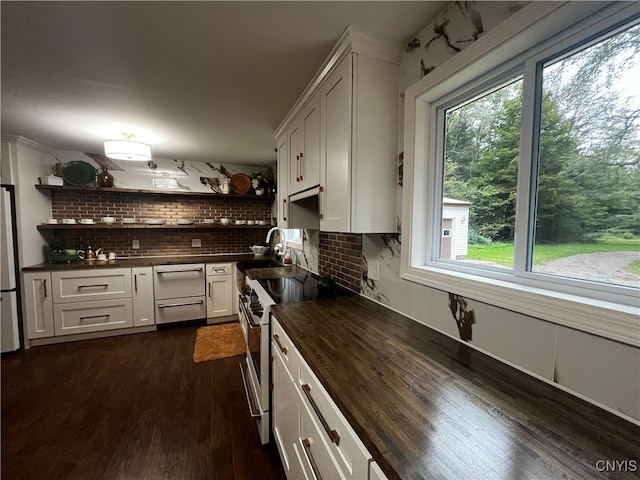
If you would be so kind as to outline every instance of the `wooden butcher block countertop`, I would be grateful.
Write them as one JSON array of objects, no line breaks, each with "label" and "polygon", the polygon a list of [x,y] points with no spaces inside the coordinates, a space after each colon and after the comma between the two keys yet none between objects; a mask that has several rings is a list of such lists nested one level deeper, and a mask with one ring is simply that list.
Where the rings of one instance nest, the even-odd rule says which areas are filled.
[{"label": "wooden butcher block countertop", "polygon": [[256,257],[253,253],[247,254],[229,254],[207,255],[176,256],[156,257],[142,257],[120,258],[113,260],[97,261],[99,260],[84,260],[67,263],[44,263],[22,268],[22,271],[59,271],[92,269],[115,268],[149,267],[163,265],[172,265],[202,263],[225,263],[229,262],[256,263],[271,261],[272,256],[264,256]]},{"label": "wooden butcher block countertop", "polygon": [[[626,421],[360,296],[353,296],[275,305],[273,313],[383,471],[389,479],[518,479],[601,478],[638,479],[640,470],[640,427]],[[628,461],[616,471],[602,471],[606,461]]]}]

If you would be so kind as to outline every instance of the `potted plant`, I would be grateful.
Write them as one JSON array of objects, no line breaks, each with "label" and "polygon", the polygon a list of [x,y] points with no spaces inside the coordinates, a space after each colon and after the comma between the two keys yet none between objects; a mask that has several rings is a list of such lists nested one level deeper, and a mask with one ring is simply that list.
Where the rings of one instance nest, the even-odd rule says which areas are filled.
[{"label": "potted plant", "polygon": [[252,187],[257,195],[263,195],[266,193],[271,193],[275,186],[273,170],[270,167],[269,169],[260,171],[254,171],[252,174],[252,179],[251,183]]}]

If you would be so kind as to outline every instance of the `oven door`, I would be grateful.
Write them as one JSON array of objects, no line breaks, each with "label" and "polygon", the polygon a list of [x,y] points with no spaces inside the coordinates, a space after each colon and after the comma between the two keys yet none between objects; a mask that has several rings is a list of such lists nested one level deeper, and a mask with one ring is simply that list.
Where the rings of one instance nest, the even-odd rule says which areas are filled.
[{"label": "oven door", "polygon": [[239,302],[240,324],[245,338],[246,348],[246,357],[240,365],[241,374],[250,414],[256,420],[262,444],[269,443],[269,391],[268,386],[269,382],[268,367],[268,324],[257,323],[246,301],[240,295]]}]

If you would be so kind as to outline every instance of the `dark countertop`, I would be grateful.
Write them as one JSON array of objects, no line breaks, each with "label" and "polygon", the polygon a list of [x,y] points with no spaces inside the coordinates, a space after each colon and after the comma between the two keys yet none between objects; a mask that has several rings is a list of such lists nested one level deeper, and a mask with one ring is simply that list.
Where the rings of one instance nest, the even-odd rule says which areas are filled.
[{"label": "dark countertop", "polygon": [[149,266],[203,263],[225,263],[230,262],[255,263],[267,261],[273,261],[271,256],[263,256],[257,257],[250,253],[245,254],[225,254],[201,256],[180,256],[125,258],[113,260],[100,261],[96,260],[89,261],[85,260],[69,263],[44,263],[22,268],[22,271],[59,271],[85,269],[118,268],[144,267]]},{"label": "dark countertop", "polygon": [[[275,305],[272,311],[383,471],[389,479],[447,478],[452,479],[553,479],[559,478],[636,479],[640,468],[640,427],[517,370],[431,329],[360,296],[327,299]],[[636,462],[636,471],[598,472],[597,461],[626,460]]]}]

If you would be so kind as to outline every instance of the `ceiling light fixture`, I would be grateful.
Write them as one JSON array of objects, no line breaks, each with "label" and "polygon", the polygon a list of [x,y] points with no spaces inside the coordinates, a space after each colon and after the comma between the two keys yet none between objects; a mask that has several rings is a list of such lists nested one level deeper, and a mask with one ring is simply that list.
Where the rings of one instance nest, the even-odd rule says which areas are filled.
[{"label": "ceiling light fixture", "polygon": [[134,141],[135,135],[127,133],[122,133],[124,140],[108,140],[104,142],[104,147],[105,155],[109,158],[118,160],[139,161],[148,161],[152,158],[150,146],[144,143]]}]

